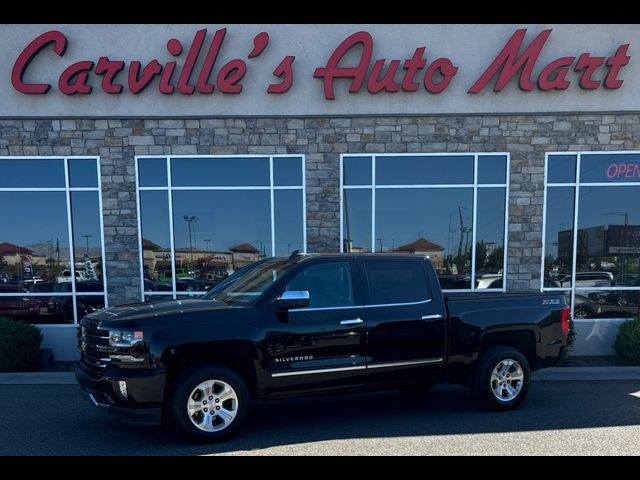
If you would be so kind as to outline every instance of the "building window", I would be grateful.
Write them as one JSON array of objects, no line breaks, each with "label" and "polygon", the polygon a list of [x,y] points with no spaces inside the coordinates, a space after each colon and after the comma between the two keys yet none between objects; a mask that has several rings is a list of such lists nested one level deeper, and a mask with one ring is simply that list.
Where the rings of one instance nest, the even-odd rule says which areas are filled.
[{"label": "building window", "polygon": [[345,154],[341,156],[341,252],[396,252],[428,256],[435,267],[444,290],[505,290],[506,231],[509,165],[509,153],[466,153],[462,154],[391,154],[363,155]]},{"label": "building window", "polygon": [[98,157],[0,157],[0,262],[0,317],[7,317],[37,324],[76,324],[86,314],[106,306],[106,281],[104,273],[104,251],[100,171]]},{"label": "building window", "polygon": [[204,293],[238,269],[264,257],[289,255],[295,251],[306,252],[305,186],[304,181],[304,155],[248,156],[136,156],[137,186],[139,213],[139,234],[142,270],[141,275],[143,298],[167,299]]},{"label": "building window", "polygon": [[[546,291],[569,291],[574,318],[579,321],[601,318],[627,318],[640,313],[640,199],[640,152],[570,152],[566,153],[550,153],[546,155],[545,180],[544,252],[542,263],[543,278],[542,289]],[[603,332],[593,334],[602,338]]]}]

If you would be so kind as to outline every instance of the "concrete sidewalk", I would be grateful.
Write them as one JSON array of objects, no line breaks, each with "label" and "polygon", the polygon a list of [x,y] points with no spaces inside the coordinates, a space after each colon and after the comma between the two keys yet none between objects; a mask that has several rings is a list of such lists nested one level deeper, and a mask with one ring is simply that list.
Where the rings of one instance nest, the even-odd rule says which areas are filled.
[{"label": "concrete sidewalk", "polygon": [[[531,381],[538,382],[630,382],[640,381],[640,367],[625,367],[614,366],[610,367],[556,367],[543,369],[533,373]],[[75,374],[71,372],[29,372],[27,373],[0,373],[0,386],[5,385],[76,385]]]}]

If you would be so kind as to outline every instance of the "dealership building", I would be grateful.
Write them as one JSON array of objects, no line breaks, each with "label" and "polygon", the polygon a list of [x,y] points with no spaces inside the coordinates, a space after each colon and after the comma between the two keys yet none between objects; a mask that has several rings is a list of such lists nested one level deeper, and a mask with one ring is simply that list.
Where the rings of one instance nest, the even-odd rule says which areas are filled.
[{"label": "dealership building", "polygon": [[1,25],[0,92],[0,315],[38,324],[44,335],[43,347],[53,348],[56,360],[76,360],[76,324],[84,315],[99,308],[133,302],[191,298],[204,292],[238,269],[264,257],[302,252],[396,252],[430,256],[446,292],[566,292],[576,323],[575,355],[610,355],[618,325],[640,312],[640,54],[635,51],[638,26],[628,25],[94,25]]}]

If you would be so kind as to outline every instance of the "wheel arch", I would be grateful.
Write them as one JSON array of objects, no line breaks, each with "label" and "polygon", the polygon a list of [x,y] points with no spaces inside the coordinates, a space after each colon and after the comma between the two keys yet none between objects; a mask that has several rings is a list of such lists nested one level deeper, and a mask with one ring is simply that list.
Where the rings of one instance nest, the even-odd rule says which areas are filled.
[{"label": "wheel arch", "polygon": [[479,346],[478,357],[491,348],[500,346],[511,347],[521,352],[527,360],[532,369],[536,362],[537,354],[537,341],[536,336],[533,331],[526,329],[517,330],[489,332],[484,335]]},{"label": "wheel arch", "polygon": [[198,365],[207,364],[213,364],[223,366],[234,371],[245,383],[252,399],[257,398],[258,392],[255,363],[257,359],[253,348],[250,342],[238,341],[227,341],[223,342],[202,342],[169,347],[162,356],[167,369],[167,380],[165,390],[165,396],[181,373],[188,368]]}]

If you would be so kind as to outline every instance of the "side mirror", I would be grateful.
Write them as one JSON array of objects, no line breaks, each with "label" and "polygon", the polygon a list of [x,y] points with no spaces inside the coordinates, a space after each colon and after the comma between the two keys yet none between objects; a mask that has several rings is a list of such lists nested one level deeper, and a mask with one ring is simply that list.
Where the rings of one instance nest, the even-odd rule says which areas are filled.
[{"label": "side mirror", "polygon": [[285,291],[282,296],[274,300],[273,304],[275,309],[279,311],[285,311],[291,309],[308,307],[310,303],[310,296],[309,291]]}]

